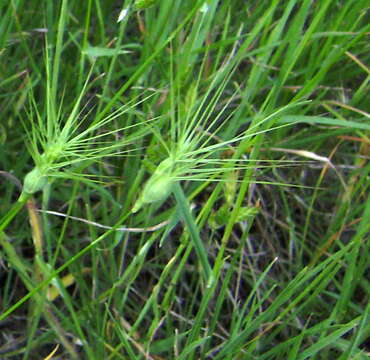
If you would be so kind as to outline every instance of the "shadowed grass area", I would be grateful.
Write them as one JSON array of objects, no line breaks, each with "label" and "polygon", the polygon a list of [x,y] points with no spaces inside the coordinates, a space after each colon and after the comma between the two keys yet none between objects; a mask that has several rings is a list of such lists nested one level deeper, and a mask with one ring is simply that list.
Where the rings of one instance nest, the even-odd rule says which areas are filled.
[{"label": "shadowed grass area", "polygon": [[366,273],[369,260],[369,115],[367,98],[369,79],[368,26],[365,1],[195,1],[28,1],[1,2],[0,35],[0,343],[0,359],[264,359],[368,359],[369,351],[365,342],[369,327],[369,283]]}]

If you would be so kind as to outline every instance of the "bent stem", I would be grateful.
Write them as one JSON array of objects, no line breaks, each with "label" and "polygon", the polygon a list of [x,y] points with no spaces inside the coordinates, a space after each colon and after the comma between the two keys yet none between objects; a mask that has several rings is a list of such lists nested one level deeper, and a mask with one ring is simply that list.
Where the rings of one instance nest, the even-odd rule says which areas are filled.
[{"label": "bent stem", "polygon": [[214,278],[211,266],[208,260],[207,252],[199,235],[199,231],[195,222],[192,215],[189,210],[190,209],[188,201],[186,197],[180,184],[178,182],[173,186],[173,190],[180,213],[190,233],[191,238],[195,249],[201,263],[203,270],[204,277],[207,282],[207,287],[209,287],[214,283]]},{"label": "bent stem", "polygon": [[11,221],[19,212],[24,206],[31,196],[23,193],[22,194],[19,198],[13,205],[9,211],[1,218],[0,223],[0,233],[1,233],[5,230],[7,226]]}]

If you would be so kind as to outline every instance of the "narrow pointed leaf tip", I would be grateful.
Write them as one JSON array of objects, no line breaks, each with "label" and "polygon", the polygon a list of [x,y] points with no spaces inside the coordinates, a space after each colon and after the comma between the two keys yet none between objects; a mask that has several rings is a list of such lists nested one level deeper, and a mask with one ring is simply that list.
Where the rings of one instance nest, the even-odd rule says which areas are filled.
[{"label": "narrow pointed leaf tip", "polygon": [[117,23],[118,23],[124,20],[128,14],[129,10],[129,8],[124,8],[124,10],[123,8],[119,14],[117,21]]},{"label": "narrow pointed leaf tip", "polygon": [[98,47],[96,47],[89,46],[83,50],[83,54],[87,55],[92,58],[103,57],[111,57],[116,55],[120,55],[130,53],[130,51],[126,50],[118,49],[114,48]]}]

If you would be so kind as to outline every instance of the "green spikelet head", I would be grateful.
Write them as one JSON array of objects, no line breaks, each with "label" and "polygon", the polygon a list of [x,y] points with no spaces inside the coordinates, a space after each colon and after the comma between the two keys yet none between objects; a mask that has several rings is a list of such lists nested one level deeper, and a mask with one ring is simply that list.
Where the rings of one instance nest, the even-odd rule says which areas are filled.
[{"label": "green spikelet head", "polygon": [[172,187],[175,181],[173,177],[174,166],[174,162],[172,158],[167,158],[159,164],[156,170],[146,183],[144,187],[143,191],[139,198],[136,202],[131,212],[136,212],[144,205],[159,201],[163,201],[169,196],[172,191]]},{"label": "green spikelet head", "polygon": [[38,167],[36,167],[25,176],[23,188],[23,192],[30,195],[35,193],[41,190],[46,186],[47,182],[47,176],[46,176],[42,173]]}]

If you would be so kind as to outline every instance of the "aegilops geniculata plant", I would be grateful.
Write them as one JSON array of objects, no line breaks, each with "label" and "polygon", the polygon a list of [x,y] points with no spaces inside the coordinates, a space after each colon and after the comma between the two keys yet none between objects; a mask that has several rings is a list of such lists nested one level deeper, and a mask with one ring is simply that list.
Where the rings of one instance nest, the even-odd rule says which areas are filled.
[{"label": "aegilops geniculata plant", "polygon": [[[132,209],[133,214],[146,205],[166,200],[172,192],[175,196],[177,207],[191,235],[195,249],[202,265],[204,275],[208,287],[214,283],[214,274],[208,259],[207,251],[200,236],[195,222],[190,212],[188,202],[179,181],[225,181],[225,174],[237,170],[243,170],[247,168],[250,161],[242,157],[221,158],[221,153],[247,138],[271,130],[271,126],[264,128],[262,125],[287,108],[286,106],[267,116],[244,132],[229,139],[222,139],[219,134],[236,111],[234,111],[227,115],[226,111],[233,100],[233,96],[218,110],[218,104],[237,64],[229,61],[218,71],[204,95],[197,102],[200,77],[190,91],[190,95],[185,97],[189,100],[186,109],[181,108],[182,102],[174,85],[170,90],[171,98],[171,110],[169,126],[169,139],[160,135],[158,131],[153,132],[165,149],[167,156],[157,166],[154,172],[145,184],[142,191]],[[172,85],[176,83],[172,79]],[[251,165],[255,167],[255,161]]]},{"label": "aegilops geniculata plant", "polygon": [[222,106],[220,110],[216,111],[220,98],[229,82],[235,66],[226,63],[218,72],[200,101],[196,102],[199,79],[194,87],[189,90],[195,94],[190,95],[190,103],[186,111],[186,115],[177,108],[181,102],[180,98],[172,99],[172,106],[176,109],[172,109],[170,124],[170,137],[168,141],[158,133],[155,134],[166,149],[167,157],[158,164],[156,169],[144,186],[142,192],[133,207],[132,212],[136,212],[144,205],[165,200],[171,193],[175,184],[182,180],[197,181],[224,181],[224,173],[232,171],[246,169],[249,163],[248,159],[220,158],[220,153],[226,150],[241,141],[272,129],[257,129],[263,124],[295,104],[284,107],[267,116],[243,133],[235,136],[228,140],[220,139],[217,135],[225,126],[234,113],[226,115],[226,111],[233,100],[233,96]]},{"label": "aegilops geniculata plant", "polygon": [[[61,114],[54,115],[50,110],[50,118],[45,120],[40,115],[32,98],[33,109],[30,114],[32,127],[27,133],[29,141],[28,147],[35,164],[34,168],[26,175],[24,180],[22,196],[29,196],[43,189],[49,180],[56,177],[77,178],[85,175],[72,173],[68,167],[74,164],[84,161],[98,160],[107,156],[115,156],[126,152],[125,147],[138,137],[142,137],[146,130],[142,126],[136,133],[126,136],[125,132],[130,128],[139,126],[142,122],[128,126],[123,126],[113,130],[102,130],[109,124],[121,117],[140,103],[146,100],[146,98],[120,107],[99,121],[87,123],[89,114],[81,116],[81,102],[85,93],[88,82],[86,82],[69,115],[64,121]],[[120,139],[108,140],[111,136],[119,136]]]}]

